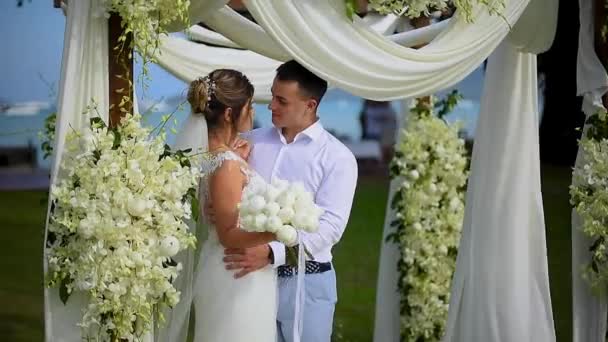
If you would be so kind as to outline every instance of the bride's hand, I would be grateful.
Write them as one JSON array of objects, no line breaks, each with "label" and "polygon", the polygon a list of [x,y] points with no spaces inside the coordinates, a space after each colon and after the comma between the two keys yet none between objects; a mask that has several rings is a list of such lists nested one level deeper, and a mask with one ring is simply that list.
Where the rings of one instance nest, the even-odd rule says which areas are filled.
[{"label": "bride's hand", "polygon": [[252,146],[250,142],[246,140],[239,137],[237,137],[233,142],[231,146],[231,148],[241,156],[244,160],[248,160],[249,156],[251,152]]}]

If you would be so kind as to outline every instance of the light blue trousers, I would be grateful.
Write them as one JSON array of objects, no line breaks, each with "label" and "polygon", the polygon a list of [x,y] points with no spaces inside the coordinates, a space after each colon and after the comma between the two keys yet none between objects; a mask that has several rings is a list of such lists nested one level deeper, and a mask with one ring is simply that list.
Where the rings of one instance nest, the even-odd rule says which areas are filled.
[{"label": "light blue trousers", "polygon": [[[331,338],[335,305],[337,301],[336,278],[333,268],[323,273],[305,275],[305,303],[303,313],[303,326],[301,342],[330,342]],[[277,318],[277,326],[278,342],[293,342],[293,337],[294,315],[297,279],[297,274],[291,277],[278,278],[279,290],[279,304]]]}]

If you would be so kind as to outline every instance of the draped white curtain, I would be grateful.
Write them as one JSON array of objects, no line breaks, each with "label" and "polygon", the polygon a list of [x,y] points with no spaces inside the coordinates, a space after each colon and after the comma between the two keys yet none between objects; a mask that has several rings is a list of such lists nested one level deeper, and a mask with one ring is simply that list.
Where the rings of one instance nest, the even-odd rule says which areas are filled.
[{"label": "draped white curtain", "polygon": [[[57,121],[55,135],[54,157],[51,172],[51,184],[55,184],[63,175],[60,172],[60,165],[64,147],[65,136],[70,128],[79,129],[88,124],[89,117],[82,114],[85,107],[91,103],[91,99],[95,99],[98,105],[98,111],[107,121],[108,109],[108,41],[107,22],[105,18],[96,16],[97,8],[100,4],[100,0],[82,0],[70,2],[67,14],[58,102]],[[81,330],[76,325],[82,318],[81,309],[85,304],[84,297],[77,293],[72,294],[66,305],[60,302],[58,288],[44,289],[45,306],[45,339],[49,342],[72,342],[81,340]],[[43,260],[45,274],[47,269],[46,252]],[[45,245],[46,243],[46,228],[45,230]]]},{"label": "draped white curtain", "polygon": [[[236,69],[246,74],[255,86],[254,100],[260,102],[268,102],[271,96],[270,89],[279,61],[266,57],[250,50],[233,49],[240,46],[221,34],[197,25],[187,29],[190,40],[171,35],[163,38],[157,56],[158,64],[175,76],[186,82],[190,82],[194,79],[206,74],[215,69],[228,67]],[[387,39],[404,46],[413,46],[429,42],[449,25],[449,19],[429,26],[388,36]],[[235,21],[234,25],[244,25],[243,30],[235,30],[247,38],[251,33],[246,29],[254,23]],[[387,29],[378,22],[371,22],[366,22],[371,28],[380,32],[390,32],[391,28]],[[194,42],[192,40],[226,47],[214,47]],[[229,16],[240,15],[228,9]],[[390,25],[396,24],[393,20]],[[389,15],[388,19],[393,19]]]},{"label": "draped white curtain", "polygon": [[444,342],[496,341],[554,341],[555,337],[549,289],[544,221],[540,182],[540,168],[538,144],[538,116],[536,66],[536,58],[534,54],[520,52],[509,42],[505,40],[489,59],[484,88],[467,192],[465,216],[455,275],[452,284],[448,322]]},{"label": "draped white curtain", "polygon": [[[589,262],[591,255],[588,250],[592,242],[581,232],[582,222],[575,210],[572,210],[572,276],[573,298],[573,342],[604,342],[607,328],[608,300],[604,297],[598,297],[591,292],[587,282],[582,279],[582,267]],[[577,95],[583,95],[583,110],[586,116],[590,116],[603,107],[601,98],[608,90],[608,75],[597,55],[594,48],[594,0],[579,0],[579,15],[580,21],[579,42],[577,64]],[[580,149],[576,161],[577,166],[583,162]]]},{"label": "draped white curtain", "polygon": [[280,62],[263,56],[248,50],[240,50],[218,47],[212,47],[176,37],[163,37],[160,52],[157,56],[158,64],[177,77],[186,82],[190,82],[196,78],[203,76],[217,68],[229,68],[236,69],[244,73],[252,82],[255,88],[254,101],[269,102],[271,97],[270,89],[278,66]]},{"label": "draped white curtain", "polygon": [[[508,0],[503,18],[489,15],[481,8],[476,8],[476,23],[468,24],[459,18],[451,21],[445,31],[424,48],[417,50],[402,47],[385,39],[356,17],[353,23],[344,14],[344,3],[340,0],[309,0],[305,1],[291,0],[280,1],[266,0],[245,0],[245,4],[262,28],[291,56],[309,69],[329,82],[356,95],[379,100],[388,100],[425,95],[453,85],[462,79],[488,57],[508,31],[509,23],[514,24],[529,0]],[[251,42],[247,45],[239,43],[242,47],[251,48],[257,42]]]}]

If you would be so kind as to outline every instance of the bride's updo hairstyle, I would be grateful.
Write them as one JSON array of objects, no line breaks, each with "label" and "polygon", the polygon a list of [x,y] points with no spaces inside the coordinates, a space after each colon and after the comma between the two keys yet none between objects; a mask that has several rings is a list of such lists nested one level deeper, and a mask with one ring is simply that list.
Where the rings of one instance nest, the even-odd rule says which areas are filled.
[{"label": "bride's updo hairstyle", "polygon": [[242,73],[238,71],[230,69],[216,69],[206,76],[197,79],[191,82],[188,92],[187,99],[191,106],[192,112],[194,114],[204,115],[209,129],[217,128],[222,120],[224,112],[228,108],[232,108],[231,118],[233,127],[237,126],[243,107],[247,105],[254,93],[254,87],[246,76]]}]

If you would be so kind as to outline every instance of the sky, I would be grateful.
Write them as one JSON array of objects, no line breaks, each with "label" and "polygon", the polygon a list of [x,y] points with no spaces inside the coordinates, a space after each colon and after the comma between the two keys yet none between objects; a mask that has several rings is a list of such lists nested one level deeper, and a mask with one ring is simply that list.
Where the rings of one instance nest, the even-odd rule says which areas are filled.
[{"label": "sky", "polygon": [[[3,38],[3,46],[0,56],[0,104],[7,103],[16,106],[6,114],[13,115],[31,115],[54,106],[55,100],[53,94],[57,89],[60,75],[65,19],[62,11],[52,7],[53,0],[36,0],[26,1],[22,7],[16,7],[16,0],[0,0],[0,32]],[[155,65],[150,65],[152,80],[145,99],[141,99],[142,92],[138,90],[141,111],[145,110],[149,105],[160,101],[156,111],[164,111],[175,107],[187,87],[184,83]],[[479,100],[484,73],[479,69],[456,86],[465,97],[454,114],[456,118],[469,121],[473,126],[479,106]],[[360,100],[342,91],[336,91],[325,100],[328,110],[343,112],[351,112],[348,117],[353,117],[360,107]],[[337,114],[332,125],[358,125],[352,120],[339,119],[345,117]],[[264,120],[264,115],[260,115],[262,121],[269,121],[269,116]],[[136,64],[135,70],[136,74],[139,69]],[[263,108],[257,112],[263,112]]]},{"label": "sky", "polygon": [[[24,111],[28,111],[37,105],[41,106],[53,100],[50,93],[49,85],[53,85],[55,92],[59,83],[65,23],[65,18],[62,11],[53,7],[53,0],[33,0],[24,3],[23,7],[16,7],[16,0],[0,0],[0,32],[3,39],[3,47],[0,56],[0,73],[2,80],[0,84],[0,103],[21,103]],[[185,88],[185,84],[153,64],[151,68],[154,82],[148,93],[150,98],[157,99],[173,93],[178,94]]]}]

